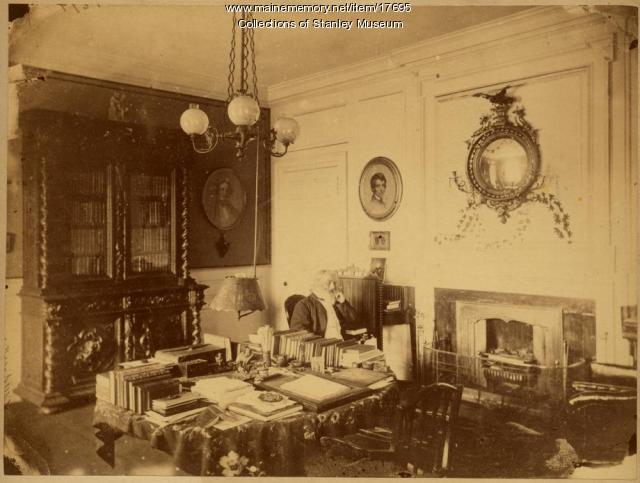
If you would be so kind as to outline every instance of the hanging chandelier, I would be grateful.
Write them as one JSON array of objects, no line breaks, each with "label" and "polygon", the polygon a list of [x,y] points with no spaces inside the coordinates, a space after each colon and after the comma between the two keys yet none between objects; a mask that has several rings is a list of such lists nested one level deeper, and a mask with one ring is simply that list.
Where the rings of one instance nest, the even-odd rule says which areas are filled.
[{"label": "hanging chandelier", "polygon": [[[180,117],[180,125],[184,132],[190,136],[194,150],[199,153],[208,153],[216,147],[220,139],[234,140],[237,159],[243,159],[248,144],[256,139],[256,123],[260,116],[255,58],[254,31],[252,27],[240,28],[239,39],[241,45],[237,45],[237,28],[239,21],[234,12],[229,61],[227,111],[228,117],[235,127],[233,131],[221,132],[214,126],[210,124],[207,114],[196,104],[192,104]],[[263,146],[272,156],[281,157],[287,153],[289,145],[294,142],[299,132],[299,126],[295,118],[281,117],[275,123],[268,137],[263,141]],[[240,19],[243,25],[252,25],[253,14],[242,12]],[[235,75],[239,47],[239,78]]]}]

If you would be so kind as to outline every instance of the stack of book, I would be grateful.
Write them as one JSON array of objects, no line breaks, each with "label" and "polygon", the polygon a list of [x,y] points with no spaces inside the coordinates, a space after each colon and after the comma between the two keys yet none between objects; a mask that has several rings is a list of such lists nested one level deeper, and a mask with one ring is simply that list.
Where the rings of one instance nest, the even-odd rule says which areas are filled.
[{"label": "stack of book", "polygon": [[209,401],[217,404],[224,408],[241,396],[254,390],[252,385],[243,381],[226,377],[212,377],[214,378],[201,379],[196,382],[192,390],[199,393]]},{"label": "stack of book", "polygon": [[194,392],[185,392],[183,393],[153,400],[151,410],[145,412],[148,419],[159,424],[165,424],[175,422],[188,417],[198,414],[208,406],[202,395]]},{"label": "stack of book", "polygon": [[312,357],[324,356],[325,366],[337,367],[342,365],[342,357],[345,350],[350,347],[358,345],[358,342],[354,340],[345,340],[333,338],[327,339],[323,338],[305,330],[301,330],[289,329],[290,330],[279,331],[274,333],[273,349],[275,355],[285,355],[291,359],[295,359],[304,363],[310,363]]},{"label": "stack of book", "polygon": [[177,347],[157,350],[154,356],[154,360],[158,362],[171,363],[181,363],[198,359],[207,361],[209,363],[216,363],[216,356],[220,359],[225,360],[226,356],[226,349],[223,347],[219,347],[209,344],[197,344],[197,345]]},{"label": "stack of book", "polygon": [[401,309],[401,300],[391,300],[387,302],[385,307],[386,311],[397,311]]},{"label": "stack of book", "polygon": [[359,344],[345,348],[342,355],[341,365],[344,367],[350,367],[357,366],[366,361],[372,361],[384,359],[384,353],[376,348],[375,346],[364,344]]},{"label": "stack of book", "polygon": [[96,375],[96,397],[102,400],[118,406],[141,414],[150,408],[153,399],[176,394],[179,390],[179,383],[175,378],[177,365],[138,360],[122,363],[115,369],[106,373]]},{"label": "stack of book", "polygon": [[270,421],[283,418],[297,414],[302,411],[302,405],[282,395],[275,393],[256,391],[242,395],[229,405],[228,409],[233,412],[242,415],[261,421]]}]

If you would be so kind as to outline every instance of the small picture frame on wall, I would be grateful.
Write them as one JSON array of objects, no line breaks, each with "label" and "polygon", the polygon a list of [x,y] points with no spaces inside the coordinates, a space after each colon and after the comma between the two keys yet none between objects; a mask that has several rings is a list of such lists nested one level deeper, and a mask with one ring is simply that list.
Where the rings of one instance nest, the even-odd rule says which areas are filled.
[{"label": "small picture frame on wall", "polygon": [[390,231],[371,231],[369,237],[369,250],[390,250]]},{"label": "small picture frame on wall", "polygon": [[384,282],[385,278],[386,264],[386,258],[379,258],[373,257],[375,258],[371,258],[370,271],[369,276],[377,278],[380,282]]}]

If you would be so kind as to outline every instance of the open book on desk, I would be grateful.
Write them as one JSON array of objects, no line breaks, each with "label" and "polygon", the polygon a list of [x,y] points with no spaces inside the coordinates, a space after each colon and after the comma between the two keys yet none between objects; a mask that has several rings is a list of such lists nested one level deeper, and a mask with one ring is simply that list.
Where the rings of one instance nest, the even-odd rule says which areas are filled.
[{"label": "open book on desk", "polygon": [[345,382],[356,386],[365,387],[372,389],[380,389],[392,383],[396,379],[392,373],[380,372],[362,368],[345,368],[331,375],[331,379],[338,382]]},{"label": "open book on desk", "polygon": [[350,387],[342,384],[325,380],[311,374],[307,374],[297,379],[283,384],[279,388],[287,391],[292,392],[306,398],[318,401],[320,401],[341,396],[349,392]]},{"label": "open book on desk", "polygon": [[259,388],[275,391],[283,394],[294,400],[299,402],[307,409],[317,412],[321,412],[367,396],[373,391],[366,387],[358,387],[348,383],[332,381],[317,374],[306,374],[302,376],[294,375],[278,375],[268,378],[257,384]]}]

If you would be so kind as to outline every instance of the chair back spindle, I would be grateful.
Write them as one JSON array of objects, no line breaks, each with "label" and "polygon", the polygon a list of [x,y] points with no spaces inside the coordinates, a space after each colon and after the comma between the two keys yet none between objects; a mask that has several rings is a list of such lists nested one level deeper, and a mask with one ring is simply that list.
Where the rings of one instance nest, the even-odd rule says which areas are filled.
[{"label": "chair back spindle", "polygon": [[452,428],[455,424],[458,416],[463,387],[444,383],[436,383],[419,389],[413,403],[405,406],[398,416],[400,421],[396,428],[398,438],[396,443],[398,452],[405,452],[408,459],[414,459],[416,455],[427,449],[434,454],[431,468],[426,468],[423,461],[414,461],[414,465],[437,473],[448,470],[449,464],[449,452]]}]

